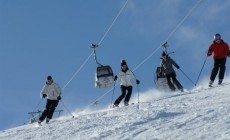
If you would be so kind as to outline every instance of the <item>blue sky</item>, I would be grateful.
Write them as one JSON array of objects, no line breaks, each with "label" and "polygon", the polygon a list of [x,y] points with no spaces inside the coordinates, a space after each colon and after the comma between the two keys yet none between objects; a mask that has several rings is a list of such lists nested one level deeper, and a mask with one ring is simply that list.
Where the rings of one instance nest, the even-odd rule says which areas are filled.
[{"label": "blue sky", "polygon": [[[91,43],[99,43],[103,36],[126,1],[124,0],[101,0],[97,1],[89,0],[70,0],[66,1],[58,0],[42,1],[26,0],[22,1],[10,0],[0,0],[0,7],[0,93],[0,109],[1,113],[0,120],[0,130],[9,128],[21,125],[27,122],[30,117],[27,113],[34,110],[43,109],[45,101],[41,101],[39,96],[41,89],[45,83],[47,75],[52,75],[55,81],[63,88],[73,75],[80,67],[86,59],[92,53],[92,49],[89,48]],[[155,53],[153,53],[167,39],[169,46],[168,51],[176,51],[171,56],[180,66],[183,71],[195,82],[199,73],[206,56],[205,54],[212,40],[215,33],[220,33],[225,41],[229,43],[230,39],[229,25],[230,1],[226,0],[219,1],[213,0],[202,0],[196,8],[185,20],[182,25],[175,30],[177,26],[199,0],[192,0],[188,1],[180,0],[169,1],[167,0],[129,0],[126,6],[110,30],[101,43],[97,51],[98,59],[100,63],[111,66],[115,74],[120,71],[120,61],[122,58],[126,59],[130,69],[136,69],[134,72],[141,83],[140,88],[140,92],[155,88],[153,79],[155,68],[159,65],[162,49],[158,49]],[[63,101],[70,110],[81,109],[93,102],[93,101],[111,89],[96,89],[94,86],[94,74],[97,66],[92,56],[80,71],[66,87],[63,92]],[[179,71],[177,71],[178,79],[186,89],[191,89],[194,85]],[[211,56],[207,61],[200,79],[207,78],[210,73],[213,61]],[[111,103],[111,92],[99,101],[101,105]],[[114,98],[120,95],[120,89],[116,86]],[[142,63],[152,52],[153,55]],[[229,68],[227,66],[226,75],[229,75]],[[63,107],[60,103],[58,108],[63,109]],[[136,94],[136,86],[134,86],[134,94]]]}]

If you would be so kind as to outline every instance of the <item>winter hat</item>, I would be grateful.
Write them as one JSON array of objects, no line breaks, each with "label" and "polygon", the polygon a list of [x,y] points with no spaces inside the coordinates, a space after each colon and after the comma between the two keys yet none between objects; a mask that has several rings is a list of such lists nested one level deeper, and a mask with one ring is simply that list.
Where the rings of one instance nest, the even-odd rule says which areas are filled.
[{"label": "winter hat", "polygon": [[121,66],[126,65],[127,67],[127,64],[125,60],[122,60],[121,62]]},{"label": "winter hat", "polygon": [[221,35],[218,33],[217,32],[214,36],[214,40],[220,40],[221,39]]},{"label": "winter hat", "polygon": [[49,76],[47,76],[47,80],[52,80],[52,78],[49,74]]},{"label": "winter hat", "polygon": [[163,56],[167,56],[167,55],[163,50],[162,55]]}]

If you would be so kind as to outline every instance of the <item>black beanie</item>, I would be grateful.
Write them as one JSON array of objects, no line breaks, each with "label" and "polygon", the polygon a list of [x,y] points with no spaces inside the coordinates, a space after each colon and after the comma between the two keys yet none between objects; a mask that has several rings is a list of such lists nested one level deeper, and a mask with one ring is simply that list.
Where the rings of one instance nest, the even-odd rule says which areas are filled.
[{"label": "black beanie", "polygon": [[126,65],[127,67],[127,64],[125,60],[122,60],[121,62],[121,66]]},{"label": "black beanie", "polygon": [[163,50],[162,55],[163,56],[167,56],[167,55]]},{"label": "black beanie", "polygon": [[52,78],[49,74],[49,76],[47,76],[47,80],[52,80]]}]

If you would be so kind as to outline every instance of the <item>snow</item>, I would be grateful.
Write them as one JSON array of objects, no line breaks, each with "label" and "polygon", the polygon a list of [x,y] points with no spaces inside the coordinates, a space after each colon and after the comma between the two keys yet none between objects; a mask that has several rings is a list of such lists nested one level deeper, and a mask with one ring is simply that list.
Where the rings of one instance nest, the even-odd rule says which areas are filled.
[{"label": "snow", "polygon": [[[207,80],[205,85],[200,84],[198,87],[183,93],[178,92],[172,93],[165,93],[157,91],[153,89],[140,94],[140,104],[135,103],[135,104],[128,107],[123,107],[111,109],[106,106],[104,109],[94,110],[90,111],[89,109],[83,112],[74,112],[75,119],[70,116],[64,116],[53,120],[48,124],[43,124],[39,126],[35,123],[22,126],[6,130],[0,132],[0,140],[50,140],[48,139],[62,140],[66,139],[71,140],[132,140],[199,140],[225,140],[230,139],[230,92],[229,94],[230,86],[230,82],[226,81],[222,86],[218,86],[211,88],[207,88]],[[132,96],[133,102],[137,100],[136,96]]]}]

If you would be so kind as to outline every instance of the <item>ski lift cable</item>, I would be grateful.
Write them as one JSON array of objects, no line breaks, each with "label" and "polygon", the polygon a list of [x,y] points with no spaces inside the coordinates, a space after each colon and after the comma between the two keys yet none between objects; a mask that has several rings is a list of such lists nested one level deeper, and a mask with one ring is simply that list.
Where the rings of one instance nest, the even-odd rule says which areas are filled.
[{"label": "ski lift cable", "polygon": [[[185,21],[192,13],[198,6],[201,2],[203,0],[199,0],[190,10],[185,16],[178,24],[172,31],[165,40],[164,42],[167,42],[172,36],[180,27]],[[160,49],[162,45],[161,45],[156,49],[148,56],[139,64],[134,69],[133,71],[137,70],[141,65],[142,65],[149,59]]]},{"label": "ski lift cable", "polygon": [[[76,78],[76,76],[81,70],[84,66],[89,60],[90,58],[93,54],[93,51],[85,60],[79,68],[78,70],[77,68],[77,70],[66,84],[62,89],[63,91],[65,89],[74,78],[75,76]],[[62,104],[65,109],[72,115],[72,118],[74,118],[74,116],[68,109],[65,105],[63,101],[62,100]],[[62,94],[63,96],[63,93]]]},{"label": "ski lift cable", "polygon": [[[120,10],[115,18],[107,30],[104,34],[99,43],[97,44],[100,45],[103,41],[104,39],[111,29],[118,18],[126,6],[129,0],[126,0],[126,1],[123,6]],[[62,89],[64,90],[68,85],[80,71],[88,61],[90,57],[95,53],[93,52],[92,52],[83,63],[80,67],[73,75],[70,79]]]},{"label": "ski lift cable", "polygon": [[135,71],[148,60],[161,48],[161,46],[156,49],[148,56],[139,64],[132,70]]},{"label": "ski lift cable", "polygon": [[99,97],[93,102],[88,105],[89,106],[93,105],[96,101],[97,102],[110,92],[111,92],[116,85],[114,87],[109,90],[101,96]]},{"label": "ski lift cable", "polygon": [[[172,31],[165,40],[164,42],[168,42],[166,41],[169,40],[172,36],[179,28],[184,22],[192,13],[194,10],[195,9],[196,9],[201,2],[203,0],[199,0],[190,10],[185,16]],[[132,70],[135,71],[148,60],[160,49],[162,45],[161,45],[157,48],[148,56],[139,64]],[[100,97],[95,100],[95,101],[99,101],[101,99],[110,92],[113,90],[111,89],[109,90]],[[94,104],[94,102],[93,102],[86,107],[88,107]],[[115,86],[117,86],[116,84]]]},{"label": "ski lift cable", "polygon": [[[33,113],[36,109],[37,111],[37,109],[42,102],[44,100],[40,100],[33,110],[32,111]],[[28,119],[27,118],[27,120],[28,120]]]},{"label": "ski lift cable", "polygon": [[[105,93],[101,96],[96,99],[91,103],[85,107],[85,108],[89,107],[97,102],[102,99],[103,99],[104,95],[105,96],[112,91],[113,91],[113,95],[114,93],[114,91],[115,87],[119,85],[119,83],[115,83],[113,87],[114,88],[112,88]],[[139,88],[137,84],[138,94],[138,105],[139,103]],[[137,79],[134,73],[132,72],[134,71],[131,71],[133,74],[135,78],[136,81]]]},{"label": "ski lift cable", "polygon": [[[126,0],[126,1],[123,6],[120,10],[117,15],[114,19],[113,21],[107,30],[102,37],[98,44],[99,45],[101,44],[111,29],[122,12],[126,6],[129,0]],[[64,85],[62,89],[63,91],[76,76],[81,70],[89,60],[90,58],[94,53],[93,51],[85,60],[79,68],[79,69],[76,70],[76,71],[70,79],[65,85],[65,87]],[[98,99],[100,99],[110,92],[111,90],[107,92],[100,98]],[[37,106],[36,106],[34,110],[36,109],[41,102],[39,102]],[[91,105],[90,103],[89,107]]]},{"label": "ski lift cable", "polygon": [[[125,8],[129,0],[126,0],[126,1],[120,10],[117,15],[114,19],[113,21],[107,30],[104,34],[101,39],[97,45],[99,46],[103,41],[113,26],[117,20],[118,18],[121,14]],[[103,97],[109,93],[113,90],[113,88],[114,88],[119,84],[116,84],[112,89],[108,90],[108,91],[98,98],[93,102],[86,106],[87,107],[92,105],[96,102],[103,98]],[[96,57],[95,53],[95,49],[94,52],[93,52]],[[101,64],[99,63],[98,63],[96,64]],[[97,59],[96,61],[98,62]]]},{"label": "ski lift cable", "polygon": [[95,104],[96,102],[100,102],[98,101],[102,99],[102,98],[113,90],[114,90],[114,88],[118,85],[120,84],[115,84],[114,87],[109,90],[101,96],[99,97],[91,103],[84,108],[90,107],[90,106]]},{"label": "ski lift cable", "polygon": [[98,47],[103,41],[113,26],[117,20],[118,18],[121,14],[125,8],[129,0],[126,0],[126,1],[116,16],[112,22],[109,27],[104,34],[98,44],[92,44],[91,48],[93,48],[94,56],[94,58],[96,62],[99,66],[101,66],[103,65],[99,63],[97,59],[96,52],[96,47]]},{"label": "ski lift cable", "polygon": [[129,0],[126,0],[126,1],[123,6],[120,10],[117,15],[114,19],[113,21],[107,30],[102,37],[98,44],[99,46],[103,41],[104,39],[107,35],[111,29],[118,18],[125,8]]},{"label": "ski lift cable", "polygon": [[202,0],[201,0],[197,1],[197,2],[190,10],[186,15],[179,23],[169,35],[165,41],[165,43],[168,39],[169,41],[169,37],[170,39],[171,37],[180,27],[184,22],[192,13],[200,4]]},{"label": "ski lift cable", "polygon": [[93,54],[93,51],[85,60],[79,68],[78,70],[77,68],[77,70],[66,84],[62,89],[63,91],[68,85],[74,78],[81,70],[85,65]]}]

